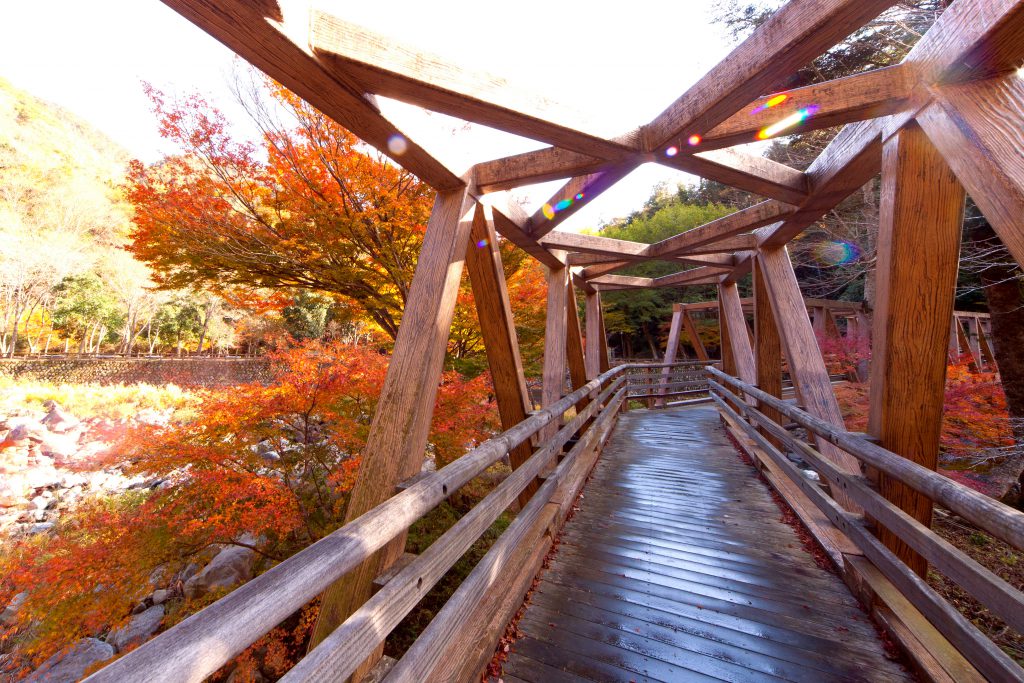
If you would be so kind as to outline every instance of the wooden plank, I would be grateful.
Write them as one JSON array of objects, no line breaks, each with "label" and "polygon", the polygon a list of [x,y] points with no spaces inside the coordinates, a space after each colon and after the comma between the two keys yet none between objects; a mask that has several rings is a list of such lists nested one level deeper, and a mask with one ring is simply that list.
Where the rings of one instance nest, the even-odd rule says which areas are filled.
[{"label": "wooden plank", "polygon": [[[814,107],[813,113],[799,124],[799,132],[803,133],[891,114],[906,107],[910,96],[910,91],[916,80],[913,67],[902,65],[881,68],[843,78],[761,96],[705,134],[700,144],[700,149],[714,149],[770,138],[759,135],[760,131],[809,107]],[[793,134],[790,127],[777,133],[784,135]],[[767,102],[779,102],[769,107]]]},{"label": "wooden plank", "polygon": [[[556,402],[565,394],[566,372],[567,324],[567,313],[568,269],[564,267],[547,269],[547,307],[544,346],[542,379],[543,383],[542,394],[542,406],[546,407]],[[540,436],[542,440],[549,438],[556,431],[553,425],[542,431]],[[563,257],[563,253],[557,253],[559,257]]]},{"label": "wooden plank", "polygon": [[[390,498],[397,484],[420,471],[437,391],[473,220],[475,201],[464,191],[438,193],[426,232],[402,321],[350,499],[346,511],[347,523]],[[373,578],[391,565],[404,551],[405,536],[403,532],[378,555],[362,563],[358,568],[323,593],[321,609],[309,647],[314,648],[369,598]]]},{"label": "wooden plank", "polygon": [[[658,393],[664,394],[667,389],[666,385],[672,372],[671,364],[675,362],[676,357],[679,345],[679,339],[682,322],[682,318],[683,312],[678,304],[673,307],[673,313],[670,325],[669,335],[663,360],[666,366],[662,370],[661,388]],[[663,407],[665,403],[664,399],[658,399],[655,405],[658,407]]]},{"label": "wooden plank", "polygon": [[647,277],[640,277],[609,274],[601,276],[589,281],[593,285],[600,285],[601,290],[606,290],[632,288],[647,288],[654,285],[654,279]]},{"label": "wooden plank", "polygon": [[616,256],[633,256],[638,257],[646,255],[649,245],[642,243],[587,234],[558,231],[552,231],[537,240],[545,247],[551,249],[559,249],[567,251]]},{"label": "wooden plank", "polygon": [[792,211],[792,207],[775,200],[768,200],[676,235],[651,245],[645,255],[659,258],[673,255],[697,247],[716,242],[754,229],[775,222]]},{"label": "wooden plank", "polygon": [[886,0],[857,1],[845,0],[820,0],[813,2],[791,3],[784,5],[683,95],[644,128],[644,150],[653,151],[672,145],[683,148],[691,134],[704,135],[738,111],[758,95],[771,92],[784,80],[893,4]]},{"label": "wooden plank", "polygon": [[690,340],[700,361],[708,361],[709,357],[706,349],[700,337],[697,328],[687,310],[682,310],[682,318],[686,331],[687,335]]},{"label": "wooden plank", "polygon": [[[487,193],[513,189],[520,186],[586,175],[610,169],[619,164],[621,159],[609,160],[555,147],[541,149],[474,164],[473,171],[481,191]],[[612,139],[625,146],[637,146],[638,132],[634,132]]]},{"label": "wooden plank", "polygon": [[720,296],[717,301],[718,305],[718,317],[720,337],[720,348],[721,370],[725,373],[732,376],[736,376],[736,367],[731,336],[733,332],[730,327],[728,317],[725,312],[722,298]]},{"label": "wooden plank", "polygon": [[936,92],[935,101],[919,114],[917,120],[968,192],[1018,263],[1024,263],[1024,163],[1020,150],[1024,144],[1024,80],[1018,75],[1013,74],[996,79],[946,87]]},{"label": "wooden plank", "polygon": [[650,286],[657,287],[679,286],[689,284],[704,284],[717,283],[717,277],[731,269],[730,267],[710,266],[700,266],[702,267],[693,268],[668,275],[654,278]]},{"label": "wooden plank", "polygon": [[[297,17],[282,17],[275,3],[254,3],[241,0],[164,0],[164,3],[328,116],[439,191],[453,191],[463,187],[464,181],[430,155],[383,117],[372,100],[353,84],[342,81],[309,52],[306,39],[309,17],[304,13]],[[396,134],[406,141],[405,150],[400,156],[389,150],[388,140]],[[302,36],[302,40],[296,43],[291,36]]]},{"label": "wooden plank", "polygon": [[659,156],[657,160],[661,164],[759,195],[795,205],[805,201],[808,195],[808,177],[802,172],[768,158],[750,154],[737,149],[727,148],[692,154],[678,154],[674,156]]},{"label": "wooden plank", "polygon": [[[493,226],[488,223],[482,206],[478,204],[474,211],[466,263],[474,299],[503,431],[525,420],[532,407],[526,385],[515,326],[510,305],[498,242]],[[517,445],[508,455],[513,469],[522,465],[534,452],[529,441]],[[539,485],[532,481],[524,489],[519,498],[520,506],[524,506]]]},{"label": "wooden plank", "polygon": [[[530,236],[538,239],[555,229],[559,224],[620,180],[630,173],[638,166],[640,162],[627,160],[610,169],[583,176],[575,177],[569,181],[548,200],[530,219],[528,227]],[[557,208],[566,204],[565,208]]]},{"label": "wooden plank", "polygon": [[981,367],[971,346],[969,336],[962,321],[954,315],[953,319],[959,345],[964,351],[963,355],[967,355],[969,359],[968,362],[969,367],[972,371],[976,371]]},{"label": "wooden plank", "polygon": [[[868,433],[879,439],[880,446],[933,470],[937,465],[945,383],[948,321],[952,318],[964,206],[964,189],[919,127],[911,125],[886,142],[884,151],[871,372],[871,394]],[[878,485],[884,496],[928,526],[931,522],[932,501],[884,474]],[[923,577],[928,564],[890,533],[879,535],[893,552]]]},{"label": "wooden plank", "polygon": [[[780,399],[782,398],[782,347],[761,264],[755,259],[753,266],[755,342],[754,348],[756,372],[756,385],[767,393]],[[777,423],[782,423],[781,413],[759,400],[756,407]],[[769,438],[776,445],[774,437]]]},{"label": "wooden plank", "polygon": [[[571,387],[574,392],[588,382],[581,328],[579,317],[575,290],[571,280],[567,283],[566,304],[567,325],[566,342],[566,353]],[[577,408],[581,408],[587,406],[587,400],[582,400]]]},{"label": "wooden plank", "polygon": [[542,246],[525,231],[524,227],[528,219],[525,214],[520,217],[521,210],[517,211],[518,206],[508,201],[507,196],[504,202],[499,201],[492,211],[492,216],[495,229],[505,238],[549,268],[561,266],[562,262],[548,250]]},{"label": "wooden plank", "polygon": [[725,253],[756,249],[758,245],[758,237],[754,234],[741,234],[703,245],[689,247],[685,249],[683,253],[690,255]]},{"label": "wooden plank", "polygon": [[991,371],[998,371],[992,347],[984,330],[984,325],[979,323],[977,330],[981,355],[987,367]]},{"label": "wooden plank", "polygon": [[[757,256],[763,269],[764,279],[787,362],[800,402],[810,414],[840,429],[845,429],[844,421],[808,317],[788,253],[784,248],[762,249]],[[823,454],[846,471],[858,473],[860,465],[856,458],[818,438],[819,447]],[[856,511],[856,506],[839,490],[835,497],[845,509]]]},{"label": "wooden plank", "polygon": [[603,312],[603,308],[600,304],[600,299],[598,299],[597,309],[600,322],[598,340],[599,338],[600,353],[599,351],[600,370],[602,373],[607,372],[610,368],[610,356],[607,345],[607,335]]},{"label": "wooden plank", "polygon": [[585,301],[586,349],[584,354],[587,379],[592,379],[601,373],[600,358],[602,351],[602,346],[599,338],[602,336],[601,315],[601,300],[599,291],[585,294]]},{"label": "wooden plank", "polygon": [[363,86],[367,91],[508,132],[586,154],[606,158],[617,158],[631,149],[584,131],[587,126],[581,114],[493,75],[464,69],[433,55],[413,49],[401,42],[353,24],[326,12],[315,9],[311,13],[310,44],[321,60]]},{"label": "wooden plank", "polygon": [[728,321],[727,328],[730,332],[729,339],[731,345],[732,357],[736,370],[735,375],[744,381],[752,384],[757,381],[757,377],[753,352],[747,330],[747,326],[740,302],[738,287],[734,284],[721,284],[718,288],[721,314],[725,315]]}]

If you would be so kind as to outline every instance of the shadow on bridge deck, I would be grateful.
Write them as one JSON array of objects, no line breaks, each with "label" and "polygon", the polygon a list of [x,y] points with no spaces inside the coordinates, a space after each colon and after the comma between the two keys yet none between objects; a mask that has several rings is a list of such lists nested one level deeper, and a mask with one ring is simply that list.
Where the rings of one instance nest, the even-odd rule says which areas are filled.
[{"label": "shadow on bridge deck", "polygon": [[716,409],[704,407],[624,413],[597,466],[575,517],[564,528],[556,554],[541,579],[520,622],[521,637],[514,643],[504,669],[504,681],[683,681],[700,680],[881,681],[914,680],[902,667],[888,659],[874,627],[839,578],[816,565],[752,468],[742,462],[721,427]]}]

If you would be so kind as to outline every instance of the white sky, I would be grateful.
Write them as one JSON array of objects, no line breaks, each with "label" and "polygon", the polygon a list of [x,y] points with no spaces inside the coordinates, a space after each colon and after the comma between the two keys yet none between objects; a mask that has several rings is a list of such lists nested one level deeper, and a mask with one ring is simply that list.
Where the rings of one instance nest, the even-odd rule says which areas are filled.
[{"label": "white sky", "polygon": [[[466,0],[433,2],[321,0],[318,4],[341,17],[445,57],[466,68],[499,74],[519,87],[580,110],[596,132],[614,136],[652,119],[732,48],[721,26],[710,24],[709,14],[716,0],[632,0],[627,4],[534,0],[498,4]],[[157,0],[14,0],[7,2],[0,31],[0,76],[37,96],[63,106],[87,120],[144,161],[153,161],[171,149],[160,137],[140,84],[143,79],[170,93],[203,92],[247,133],[244,114],[234,105],[227,84],[235,55]],[[464,132],[452,120],[397,103],[382,102],[382,110],[397,126],[457,172],[473,162],[541,147],[537,143],[480,127]],[[657,165],[646,165],[566,221],[561,229],[580,230],[641,208],[656,183],[690,181],[692,177]],[[561,183],[554,182],[523,193],[537,206]]]}]

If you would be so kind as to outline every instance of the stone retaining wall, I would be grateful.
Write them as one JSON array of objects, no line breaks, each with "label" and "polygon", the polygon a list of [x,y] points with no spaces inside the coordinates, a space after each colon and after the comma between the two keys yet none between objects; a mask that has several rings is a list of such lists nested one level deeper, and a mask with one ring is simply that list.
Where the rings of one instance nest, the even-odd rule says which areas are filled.
[{"label": "stone retaining wall", "polygon": [[90,358],[61,357],[37,359],[0,359],[0,376],[68,384],[87,383],[112,384],[173,384],[184,387],[214,387],[256,382],[266,382],[269,378],[269,362],[262,358]]}]

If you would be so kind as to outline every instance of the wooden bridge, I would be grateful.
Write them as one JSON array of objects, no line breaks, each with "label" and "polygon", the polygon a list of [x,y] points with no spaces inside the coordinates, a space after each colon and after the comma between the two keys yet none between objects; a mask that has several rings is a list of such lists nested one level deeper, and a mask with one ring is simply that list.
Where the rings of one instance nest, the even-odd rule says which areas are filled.
[{"label": "wooden bridge", "polygon": [[[480,676],[554,546],[507,657],[509,680],[893,680],[908,674],[886,658],[868,616],[896,643],[911,668],[931,681],[1022,680],[1022,669],[922,580],[929,568],[954,581],[1012,628],[1024,631],[1024,595],[929,530],[936,504],[1018,549],[1024,548],[1024,515],[935,473],[946,366],[966,190],[1018,262],[1024,259],[1024,4],[1018,0],[954,0],[900,65],[780,92],[791,75],[893,4],[892,0],[792,0],[658,116],[624,135],[608,139],[567,123],[555,106],[493,77],[451,65],[303,4],[245,0],[164,0],[167,4],[438,191],[345,526],[91,676],[93,681],[200,681],[319,595],[322,609],[309,652],[283,681],[363,679],[364,674],[383,675],[382,645],[392,630],[502,512],[517,504],[516,518],[387,675],[387,681],[471,681]],[[871,368],[871,415],[867,436],[846,430],[785,245],[880,172],[882,180]],[[560,223],[643,163],[660,163],[764,197],[758,204],[651,245],[555,231]],[[714,284],[723,342],[720,364],[609,367],[600,297],[607,290]],[[462,270],[470,275],[504,431],[435,473],[418,478]],[[539,141],[547,147],[511,157],[480,161],[464,174],[453,172],[381,115],[377,94]],[[528,400],[497,242],[499,233],[548,268],[543,400],[539,409]],[[422,554],[403,558],[407,528],[478,474],[507,455],[514,472]],[[794,115],[804,131],[845,126],[805,172],[734,148]],[[500,191],[559,178],[569,179],[534,215],[526,215]],[[817,545],[835,573],[817,567],[757,476],[763,477]],[[614,272],[647,259],[676,263],[681,271],[652,280]],[[716,412],[677,404],[708,393]],[[746,312],[738,290],[752,274],[753,298]],[[797,403],[783,400],[784,363]],[[797,469],[789,455],[808,463],[820,481]],[[576,291],[585,299],[584,325],[577,316]],[[723,430],[754,465],[742,464]],[[652,410],[619,414],[650,399]]]}]

